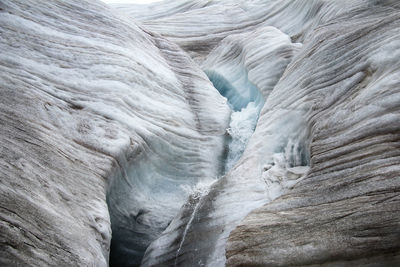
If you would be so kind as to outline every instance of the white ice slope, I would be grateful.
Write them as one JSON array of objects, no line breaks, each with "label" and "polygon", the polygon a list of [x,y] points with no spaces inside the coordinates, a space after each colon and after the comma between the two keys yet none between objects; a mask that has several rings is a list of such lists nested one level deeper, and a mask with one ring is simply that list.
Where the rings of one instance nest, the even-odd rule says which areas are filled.
[{"label": "white ice slope", "polygon": [[115,10],[98,1],[77,1],[2,0],[0,7],[0,266],[69,266],[142,265],[147,266],[232,266],[255,265],[397,266],[400,261],[399,224],[400,122],[400,3],[396,0],[199,0],[168,1],[148,6],[119,6]]},{"label": "white ice slope", "polygon": [[1,48],[0,61],[1,104],[0,108],[1,154],[0,160],[1,236],[0,265],[71,266],[106,266],[108,261],[111,235],[110,220],[106,203],[107,190],[113,240],[112,248],[118,256],[112,260],[115,264],[139,264],[145,248],[166,226],[186,199],[189,190],[198,183],[215,179],[223,169],[220,158],[223,151],[225,129],[229,122],[230,111],[226,103],[204,74],[178,46],[153,33],[141,29],[122,15],[97,1],[0,1]]},{"label": "white ice slope", "polygon": [[[189,201],[165,231],[160,238],[153,242],[147,250],[143,265],[148,266],[158,265],[219,266],[224,264],[225,260],[224,252],[226,239],[239,221],[252,210],[275,198],[280,195],[307,171],[307,167],[299,167],[292,171],[293,167],[307,164],[308,156],[304,150],[304,111],[299,106],[292,109],[266,112],[265,105],[255,132],[242,156],[239,150],[243,151],[247,142],[238,141],[243,135],[233,136],[228,155],[234,153],[233,157],[241,157],[239,161],[228,174],[213,184],[206,194]],[[246,108],[240,113],[236,112],[232,115],[231,128],[239,121],[243,124],[251,124],[266,100],[266,104],[270,103],[270,94],[294,54],[299,50],[300,44],[292,44],[289,37],[274,27],[263,27],[256,31],[245,34],[233,35],[221,42],[204,62],[203,67],[217,88],[231,88],[222,91],[235,92],[232,102],[237,103],[236,106],[245,103],[244,99],[255,100],[247,108],[255,108],[254,117],[248,117]],[[262,176],[264,168],[269,168],[275,163],[277,164],[270,170],[279,173],[271,178]],[[262,53],[255,53],[254,48],[263,47]],[[231,167],[234,162],[228,157],[227,167]],[[246,120],[236,120],[235,116],[243,116]],[[288,180],[285,173],[294,173]],[[259,79],[262,73],[268,73],[263,79]],[[214,82],[218,79],[224,82]]]},{"label": "white ice slope", "polygon": [[[255,131],[241,159],[228,174],[211,186],[210,190],[196,201],[189,201],[160,238],[153,242],[147,250],[143,263],[147,265],[215,266],[230,265],[278,265],[337,264],[341,265],[368,264],[372,266],[379,264],[391,265],[399,263],[399,245],[396,227],[400,221],[398,209],[399,173],[399,118],[400,96],[398,55],[400,46],[399,26],[400,6],[397,1],[378,1],[357,0],[353,1],[252,1],[237,4],[233,9],[259,15],[250,28],[239,17],[220,14],[231,26],[238,17],[236,30],[223,29],[212,31],[212,21],[218,21],[214,15],[224,8],[220,1],[212,1],[213,6],[203,11],[211,16],[195,28],[190,25],[200,20],[201,9],[157,18],[150,21],[143,20],[143,24],[164,34],[179,44],[200,62],[207,62],[207,51],[197,49],[198,39],[208,40],[210,50],[220,43],[222,47],[224,41],[214,40],[237,32],[272,25],[287,33],[292,39],[303,44],[283,74],[275,76],[279,81],[268,96]],[[228,48],[233,70],[243,59],[237,49]],[[260,51],[269,49],[269,42],[259,42],[251,51],[262,58]],[[254,76],[266,81],[273,68],[268,71],[260,71]],[[184,38],[184,32],[193,29],[189,38]],[[262,205],[243,221],[245,215]],[[251,37],[242,41],[251,43]],[[233,75],[233,82],[240,77]],[[255,68],[252,64],[245,69]]]}]

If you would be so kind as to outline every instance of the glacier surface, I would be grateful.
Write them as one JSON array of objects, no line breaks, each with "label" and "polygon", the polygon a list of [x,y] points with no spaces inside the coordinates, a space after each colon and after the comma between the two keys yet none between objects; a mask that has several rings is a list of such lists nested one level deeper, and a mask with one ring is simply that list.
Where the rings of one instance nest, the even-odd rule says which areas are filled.
[{"label": "glacier surface", "polygon": [[96,0],[41,1],[37,0],[2,0],[0,4],[0,145],[0,265],[67,266],[231,266],[258,265],[397,266],[400,262],[399,224],[400,160],[400,3],[396,0],[200,0],[164,1],[147,5],[108,5]]},{"label": "glacier surface", "polygon": [[221,159],[225,140],[224,136],[231,112],[226,102],[198,66],[176,45],[154,33],[143,30],[132,21],[100,2],[82,1],[48,2],[38,1],[1,1],[1,9],[2,127],[2,192],[3,214],[3,245],[1,260],[5,265],[53,265],[57,262],[62,265],[108,265],[112,221],[111,264],[139,264],[146,247],[169,223],[196,184],[213,181],[224,169]]}]

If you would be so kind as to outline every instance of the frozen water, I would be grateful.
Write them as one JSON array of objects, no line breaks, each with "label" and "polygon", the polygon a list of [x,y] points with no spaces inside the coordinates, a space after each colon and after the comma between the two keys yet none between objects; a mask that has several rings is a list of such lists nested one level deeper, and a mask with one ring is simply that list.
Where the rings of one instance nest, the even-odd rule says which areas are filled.
[{"label": "frozen water", "polygon": [[264,265],[270,261],[282,266],[326,263],[330,259],[355,265],[385,264],[373,257],[391,257],[398,247],[397,227],[399,223],[398,205],[399,140],[399,1],[350,0],[346,1],[307,0],[201,0],[167,1],[149,6],[120,7],[129,16],[98,1],[84,0],[47,1],[35,0],[1,0],[0,5],[0,100],[0,172],[1,232],[0,265],[69,266],[108,266],[112,228],[111,265],[139,265],[146,248],[143,265],[223,266],[227,259],[227,265]]},{"label": "frozen water", "polygon": [[221,95],[227,98],[227,102],[232,110],[229,127],[227,130],[227,152],[224,167],[225,165],[224,172],[228,172],[240,158],[243,153],[248,141],[252,134],[255,128],[261,108],[264,103],[263,97],[257,87],[251,83],[248,79],[247,71],[242,68],[236,68],[236,73],[225,71],[220,69],[220,71],[226,75],[226,78],[215,71],[205,71],[214,86],[219,91]]},{"label": "frozen water", "polygon": [[[305,145],[306,132],[304,120],[305,112],[301,107],[290,109],[269,109],[280,102],[271,101],[270,97],[276,98],[283,94],[285,88],[281,86],[275,94],[274,88],[294,53],[302,44],[293,44],[288,36],[273,27],[265,27],[251,33],[232,35],[223,40],[210,54],[201,66],[218,91],[225,97],[232,110],[230,123],[227,129],[227,155],[225,163],[226,174],[213,184],[207,193],[203,195],[198,205],[189,200],[159,238],[153,242],[147,250],[142,264],[146,266],[166,264],[165,260],[176,262],[181,265],[191,265],[222,266],[225,261],[225,244],[230,232],[235,226],[248,212],[281,195],[285,189],[292,186],[307,172],[307,168],[300,170],[288,170],[304,157],[297,155]],[[273,168],[275,154],[276,161],[281,154],[282,164]],[[272,170],[264,175],[269,169],[262,169],[270,163]],[[206,239],[202,238],[204,234],[208,235]]]},{"label": "frozen water", "polygon": [[256,106],[255,102],[250,102],[247,106],[241,110],[232,113],[229,127],[227,130],[231,140],[230,140],[225,170],[230,170],[238,160],[239,160],[245,149],[249,139],[253,133],[256,126],[260,110],[260,106]]}]

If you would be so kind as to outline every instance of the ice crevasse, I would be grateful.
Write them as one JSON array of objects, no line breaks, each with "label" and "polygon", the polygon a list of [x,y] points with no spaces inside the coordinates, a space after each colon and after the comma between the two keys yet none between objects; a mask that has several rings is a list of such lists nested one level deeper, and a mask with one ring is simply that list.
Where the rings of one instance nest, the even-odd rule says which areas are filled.
[{"label": "ice crevasse", "polygon": [[330,0],[230,1],[207,0],[164,1],[149,5],[107,5],[99,1],[74,0],[58,1],[21,0],[2,0],[0,4],[0,96],[0,265],[71,266],[169,266],[318,265],[395,265],[400,262],[398,237],[400,172],[399,136],[400,68],[398,60],[400,53],[400,5],[398,1],[352,0],[346,1]]}]

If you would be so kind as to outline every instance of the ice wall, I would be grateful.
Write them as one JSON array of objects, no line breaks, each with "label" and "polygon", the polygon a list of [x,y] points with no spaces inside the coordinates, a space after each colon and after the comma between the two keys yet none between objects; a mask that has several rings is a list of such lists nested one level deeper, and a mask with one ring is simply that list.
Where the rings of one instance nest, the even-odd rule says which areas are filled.
[{"label": "ice wall", "polygon": [[[285,188],[290,187],[308,168],[292,170],[291,157],[300,153],[298,149],[294,149],[289,143],[304,146],[306,130],[303,123],[304,110],[299,110],[275,113],[262,114],[250,142],[242,142],[241,137],[249,137],[252,133],[251,129],[257,120],[259,110],[263,107],[264,113],[270,100],[270,94],[296,51],[300,48],[302,44],[293,44],[288,36],[273,27],[264,27],[260,30],[244,34],[232,35],[215,48],[202,65],[206,73],[217,73],[225,78],[223,82],[224,88],[232,88],[227,92],[237,92],[241,96],[252,96],[246,107],[232,114],[230,129],[233,138],[229,145],[232,158],[227,162],[232,169],[223,177],[212,185],[207,192],[195,201],[189,201],[171,223],[159,239],[153,242],[147,250],[143,262],[144,266],[162,265],[219,266],[225,263],[224,253],[225,241],[234,227],[248,212],[283,193]],[[266,176],[261,178],[263,171],[267,164],[274,164],[274,154],[288,154],[271,171],[282,173],[281,181],[276,182]],[[245,97],[229,96],[228,100],[233,99],[232,107],[244,103]],[[263,53],[252,53],[260,45],[264,45]],[[289,180],[285,174],[297,172]],[[276,183],[276,187],[268,187],[267,183]],[[269,73],[263,78],[259,78],[262,73]],[[183,241],[178,242],[182,236],[186,236]],[[273,180],[278,176],[273,175]],[[214,82],[217,88],[219,84]],[[239,160],[235,166],[235,160]]]},{"label": "ice wall", "polygon": [[[300,43],[293,44],[288,36],[285,35],[277,29],[273,27],[259,27],[261,28],[253,32],[241,34],[235,34],[225,38],[208,56],[201,66],[213,84],[223,96],[227,98],[229,105],[233,111],[229,127],[227,130],[228,150],[225,165],[225,172],[229,171],[240,158],[246,148],[248,141],[255,129],[259,114],[266,100],[289,62],[292,55],[301,47]],[[259,49],[267,43],[268,43],[268,49]]]},{"label": "ice wall", "polygon": [[184,0],[182,1],[164,1],[160,3],[155,3],[148,6],[116,5],[116,7],[139,22],[145,27],[159,33],[180,46],[191,55],[194,60],[200,64],[205,60],[210,52],[225,38],[231,35],[250,32],[265,26],[273,26],[281,30],[298,42],[302,42],[306,37],[310,27],[321,20],[327,20],[339,10],[355,4],[344,1],[336,1],[339,7],[328,11],[323,17],[320,11],[323,1],[317,0],[282,0],[278,1],[252,0]]},{"label": "ice wall", "polygon": [[[69,0],[65,1],[3,0],[0,5],[0,265],[69,266],[107,266],[108,262],[112,227],[112,265],[138,265],[146,246],[143,266],[304,265],[398,265],[400,248],[398,235],[399,215],[399,99],[400,3],[396,0],[279,0],[205,0],[171,1],[149,6],[119,6],[117,11],[97,1]],[[235,163],[225,167],[226,146],[231,146]],[[256,116],[261,108],[255,131],[249,138]],[[237,138],[227,143],[228,132]],[[226,169],[230,169],[222,178],[215,180]]]},{"label": "ice wall", "polygon": [[[113,245],[111,259],[118,264],[138,264],[146,245],[166,227],[195,185],[215,178],[222,169],[219,158],[223,152],[224,134],[229,122],[230,111],[225,100],[212,85],[207,77],[179,47],[162,37],[149,31],[144,31],[130,19],[98,1],[21,1],[0,1],[0,88],[1,99],[0,112],[0,170],[1,234],[0,265],[8,266],[23,265],[46,266],[104,266],[108,264],[112,228]],[[108,209],[106,203],[106,190],[108,194]]]},{"label": "ice wall", "polygon": [[[210,187],[209,191],[196,202],[188,202],[159,239],[153,242],[147,250],[143,263],[146,266],[176,265],[181,266],[206,266],[281,265],[334,264],[351,266],[355,264],[393,264],[399,261],[395,229],[400,217],[396,211],[399,169],[398,138],[398,103],[399,97],[398,64],[393,61],[397,54],[399,42],[399,3],[395,1],[256,1],[235,5],[230,10],[250,12],[254,15],[251,27],[273,25],[290,36],[290,40],[303,43],[302,48],[292,50],[293,60],[284,71],[275,76],[277,84],[264,92],[257,83],[253,82],[267,97],[256,128],[241,158],[230,172]],[[209,39],[209,50],[219,47],[235,33],[255,28],[241,27],[240,15],[230,17],[237,20],[238,28],[213,32],[210,22],[206,18],[189,38],[183,39],[183,32],[188,31],[201,13],[201,8],[143,23],[169,36],[187,50],[202,64],[208,60],[206,49],[197,49],[195,38]],[[247,54],[269,61],[261,56],[271,44],[266,41],[257,43]],[[227,46],[226,61],[237,58],[240,50]],[[268,72],[254,71],[255,76],[263,83],[275,68],[271,67]],[[203,9],[218,14],[218,1],[212,1],[213,7]],[[203,30],[212,34],[202,37]],[[175,16],[179,22],[173,28]],[[185,239],[176,245],[184,233]],[[290,62],[291,58],[280,55]],[[249,69],[259,65],[250,64]],[[229,17],[224,22],[231,23]],[[265,16],[258,17],[263,11]],[[251,38],[244,41],[251,43]]]},{"label": "ice wall", "polygon": [[[309,131],[310,170],[307,175],[282,197],[251,212],[230,235],[226,248],[227,266],[234,266],[275,264],[279,266],[305,265],[356,266],[391,266],[400,263],[398,234],[394,233],[400,220],[398,191],[400,187],[400,153],[398,149],[400,132],[399,116],[400,106],[400,64],[395,60],[400,54],[400,4],[395,1],[354,1],[354,7],[349,7],[336,19],[317,28],[310,39],[288,67],[287,71],[272,93],[281,88],[292,93],[278,96],[279,107],[298,102],[311,106],[305,122]],[[333,9],[328,2],[321,12]]]}]

